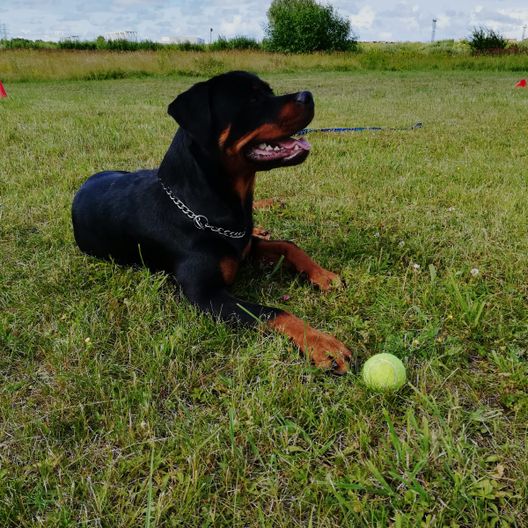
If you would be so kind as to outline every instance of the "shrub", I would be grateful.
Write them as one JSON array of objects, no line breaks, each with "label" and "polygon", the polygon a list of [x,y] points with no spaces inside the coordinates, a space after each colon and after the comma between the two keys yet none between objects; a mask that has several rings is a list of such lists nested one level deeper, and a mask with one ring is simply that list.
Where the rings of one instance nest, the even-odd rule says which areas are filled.
[{"label": "shrub", "polygon": [[104,37],[102,36],[98,36],[96,39],[95,43],[96,45],[96,49],[106,49],[106,41]]},{"label": "shrub", "polygon": [[205,44],[196,43],[192,43],[188,41],[186,41],[176,44],[163,45],[166,49],[174,49],[180,51],[205,51]]},{"label": "shrub", "polygon": [[67,39],[58,43],[58,47],[62,49],[87,50],[93,50],[124,51],[153,50],[158,50],[163,48],[163,45],[158,43],[147,40],[143,41],[132,41],[124,39],[107,40],[99,35],[95,41],[80,41]]},{"label": "shrub", "polygon": [[14,39],[2,40],[0,47],[10,49],[53,49],[58,47],[57,43],[38,40],[34,41],[22,38],[12,38]]},{"label": "shrub", "polygon": [[267,14],[269,23],[266,29],[267,38],[265,44],[270,51],[292,52],[303,53],[317,51],[338,51],[355,50],[357,46],[356,38],[351,36],[351,29],[349,21],[339,16],[330,5],[322,6],[314,0],[273,0]]},{"label": "shrub", "polygon": [[260,44],[254,39],[248,37],[242,36],[235,36],[234,38],[228,39],[222,36],[220,36],[217,40],[209,45],[209,49],[215,51],[233,50],[256,49],[260,49]]},{"label": "shrub", "polygon": [[463,40],[440,40],[430,43],[424,44],[420,47],[420,51],[425,54],[453,56],[467,54],[469,51],[469,47],[467,41]]},{"label": "shrub", "polygon": [[468,40],[469,46],[474,53],[491,53],[506,49],[507,42],[505,38],[499,33],[489,28],[482,26],[474,28]]},{"label": "shrub", "polygon": [[104,49],[114,51],[126,51],[149,50],[157,50],[163,47],[161,44],[147,40],[143,41],[131,41],[124,39],[117,39],[115,40],[107,40]]},{"label": "shrub", "polygon": [[96,43],[93,41],[80,41],[67,39],[59,42],[58,45],[59,49],[65,49],[86,50],[92,50],[96,49]]}]

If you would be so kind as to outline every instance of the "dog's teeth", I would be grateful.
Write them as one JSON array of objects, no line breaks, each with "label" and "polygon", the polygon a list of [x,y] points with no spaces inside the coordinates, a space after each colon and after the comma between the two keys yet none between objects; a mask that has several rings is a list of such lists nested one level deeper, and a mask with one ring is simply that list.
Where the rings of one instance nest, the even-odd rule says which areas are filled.
[{"label": "dog's teeth", "polygon": [[258,145],[258,148],[261,149],[265,149],[267,145],[264,143],[262,143]]},{"label": "dog's teeth", "polygon": [[280,147],[276,146],[275,146],[273,150],[276,151],[280,151],[281,150]]},{"label": "dog's teeth", "polygon": [[266,145],[265,148],[266,151],[274,150],[272,149],[274,148],[269,145]]}]

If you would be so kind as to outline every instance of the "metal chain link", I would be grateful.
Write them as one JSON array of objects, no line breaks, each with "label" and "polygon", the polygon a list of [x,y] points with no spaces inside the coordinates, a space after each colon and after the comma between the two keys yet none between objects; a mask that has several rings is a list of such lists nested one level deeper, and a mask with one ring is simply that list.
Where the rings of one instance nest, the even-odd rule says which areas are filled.
[{"label": "metal chain link", "polygon": [[210,225],[208,219],[205,215],[200,215],[195,213],[190,209],[178,198],[173,194],[172,190],[167,187],[162,180],[158,177],[161,185],[164,190],[173,203],[191,220],[192,220],[197,228],[201,230],[208,229],[213,232],[224,236],[237,239],[245,237],[246,231],[242,231],[238,232],[225,229],[221,227]]}]

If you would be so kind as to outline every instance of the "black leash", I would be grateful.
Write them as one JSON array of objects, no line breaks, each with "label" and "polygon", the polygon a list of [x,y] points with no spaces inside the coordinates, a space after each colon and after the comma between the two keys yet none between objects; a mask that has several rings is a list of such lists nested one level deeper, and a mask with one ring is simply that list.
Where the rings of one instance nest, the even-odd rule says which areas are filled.
[{"label": "black leash", "polygon": [[306,128],[299,131],[294,135],[300,136],[315,132],[350,132],[373,131],[380,131],[385,130],[398,131],[413,130],[418,129],[423,127],[422,122],[418,122],[410,127],[397,128],[377,127],[345,127],[323,128],[313,129],[315,128]]}]

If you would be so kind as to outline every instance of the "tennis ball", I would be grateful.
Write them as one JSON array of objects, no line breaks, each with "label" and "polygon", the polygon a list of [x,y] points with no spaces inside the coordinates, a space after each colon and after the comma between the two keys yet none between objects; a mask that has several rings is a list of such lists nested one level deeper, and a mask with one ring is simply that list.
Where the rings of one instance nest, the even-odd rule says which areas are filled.
[{"label": "tennis ball", "polygon": [[365,384],[371,389],[381,391],[395,391],[402,387],[406,381],[406,370],[400,359],[393,355],[388,353],[381,353],[373,356],[366,361],[363,367],[362,373]]}]

